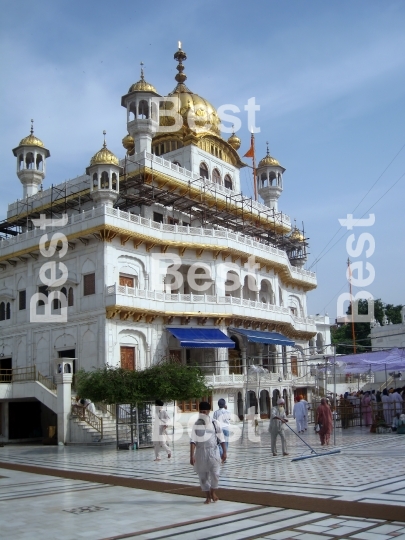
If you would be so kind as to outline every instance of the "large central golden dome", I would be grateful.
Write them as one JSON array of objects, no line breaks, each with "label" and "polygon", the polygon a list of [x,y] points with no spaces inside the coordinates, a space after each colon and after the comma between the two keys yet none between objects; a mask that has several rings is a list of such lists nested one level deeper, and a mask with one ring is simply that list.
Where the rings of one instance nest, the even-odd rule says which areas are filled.
[{"label": "large central golden dome", "polygon": [[[174,54],[174,58],[179,62],[177,69],[179,72],[175,78],[178,83],[174,90],[166,97],[178,98],[178,102],[174,104],[166,102],[161,106],[168,111],[176,110],[183,118],[183,126],[197,133],[211,133],[220,136],[220,119],[215,108],[209,101],[197,94],[191,91],[184,83],[187,77],[183,72],[184,71],[183,60],[187,59],[186,53],[181,48],[179,43],[179,50]],[[174,118],[167,116],[160,116],[160,125],[165,126],[169,126],[174,125]]]}]

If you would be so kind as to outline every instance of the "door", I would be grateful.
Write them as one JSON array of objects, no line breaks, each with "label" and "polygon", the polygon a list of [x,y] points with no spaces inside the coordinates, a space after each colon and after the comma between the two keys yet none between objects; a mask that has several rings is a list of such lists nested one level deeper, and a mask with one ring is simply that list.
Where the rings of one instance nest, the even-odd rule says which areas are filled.
[{"label": "door", "polygon": [[135,348],[133,347],[121,346],[120,349],[121,368],[129,370],[135,370]]},{"label": "door", "polygon": [[297,356],[291,356],[290,361],[291,359],[291,371],[292,375],[298,377],[298,360]]}]

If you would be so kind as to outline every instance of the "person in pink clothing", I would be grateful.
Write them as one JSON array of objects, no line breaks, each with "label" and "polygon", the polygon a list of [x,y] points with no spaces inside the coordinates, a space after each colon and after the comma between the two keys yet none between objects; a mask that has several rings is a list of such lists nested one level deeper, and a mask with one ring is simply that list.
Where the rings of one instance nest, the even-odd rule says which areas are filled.
[{"label": "person in pink clothing", "polygon": [[372,409],[370,392],[368,390],[364,395],[362,401],[362,409],[363,421],[366,427],[372,424]]}]

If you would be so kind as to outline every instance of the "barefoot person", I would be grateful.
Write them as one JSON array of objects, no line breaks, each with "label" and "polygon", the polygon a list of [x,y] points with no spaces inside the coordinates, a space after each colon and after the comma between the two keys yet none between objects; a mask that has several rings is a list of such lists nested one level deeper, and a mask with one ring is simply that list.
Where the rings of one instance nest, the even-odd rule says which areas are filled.
[{"label": "barefoot person", "polygon": [[283,398],[279,398],[277,401],[277,407],[273,407],[271,411],[271,416],[269,425],[269,429],[271,438],[271,449],[273,456],[277,456],[277,449],[276,447],[277,437],[280,436],[281,440],[283,457],[288,455],[286,438],[285,433],[285,423],[288,422],[284,406],[285,402]]},{"label": "barefoot person", "polygon": [[[210,418],[209,415],[211,408],[209,402],[201,402],[199,405],[199,417],[192,429],[192,434],[190,444],[190,463],[199,477],[201,488],[206,495],[205,504],[218,501],[216,491],[218,487],[221,460],[225,463],[227,455],[225,440],[221,427],[217,421]],[[220,443],[222,450],[222,457],[221,459],[218,447]]]},{"label": "barefoot person", "polygon": [[166,410],[163,409],[164,403],[160,400],[156,400],[155,404],[156,415],[154,428],[153,433],[153,440],[155,455],[155,461],[160,461],[160,451],[163,450],[167,452],[168,458],[171,458],[171,450],[167,443],[168,439],[167,429],[169,422],[170,418]]}]

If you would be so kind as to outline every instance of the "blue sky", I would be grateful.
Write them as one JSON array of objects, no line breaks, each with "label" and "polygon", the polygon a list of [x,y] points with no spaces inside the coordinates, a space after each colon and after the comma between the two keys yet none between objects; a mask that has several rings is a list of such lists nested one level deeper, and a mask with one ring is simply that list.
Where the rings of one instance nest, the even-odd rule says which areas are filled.
[{"label": "blue sky", "polygon": [[[125,111],[120,105],[120,98],[139,77],[139,61],[145,62],[145,76],[163,96],[174,88],[175,63],[173,57],[179,39],[188,55],[186,70],[188,86],[217,106],[230,102],[241,109],[252,96],[261,107],[256,119],[261,132],[256,135],[258,158],[265,154],[265,141],[269,140],[271,152],[286,169],[279,208],[300,224],[303,220],[310,244],[309,268],[337,231],[329,247],[345,233],[337,221],[353,211],[375,182],[375,185],[354,213],[360,218],[374,203],[375,224],[367,230],[375,238],[376,250],[368,260],[375,267],[376,277],[367,290],[388,303],[405,303],[405,217],[405,148],[393,159],[405,144],[405,4],[402,0],[366,1],[257,0],[253,2],[229,1],[156,1],[152,3],[120,0],[82,2],[3,0],[0,35],[2,53],[0,150],[2,167],[0,215],[5,218],[6,204],[20,197],[23,190],[15,173],[15,159],[11,151],[29,131],[31,117],[35,119],[35,132],[50,150],[45,187],[82,174],[92,155],[102,146],[102,130],[106,128],[108,147],[121,157],[125,154],[120,141],[126,133]],[[336,314],[336,295],[349,289],[345,278],[347,254],[344,237],[314,266],[318,276],[318,289],[308,296],[309,312]],[[242,155],[250,147],[246,113],[241,114]],[[252,194],[251,182],[246,168],[242,173],[244,194]],[[367,262],[363,254],[357,260]]]}]

